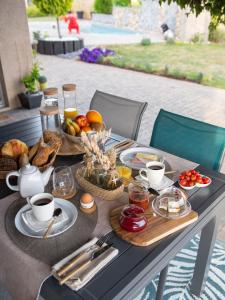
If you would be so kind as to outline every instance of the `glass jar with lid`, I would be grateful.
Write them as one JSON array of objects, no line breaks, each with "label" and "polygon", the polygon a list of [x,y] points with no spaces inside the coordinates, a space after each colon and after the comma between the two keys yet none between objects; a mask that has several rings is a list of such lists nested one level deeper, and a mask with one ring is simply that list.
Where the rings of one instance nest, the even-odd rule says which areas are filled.
[{"label": "glass jar with lid", "polygon": [[74,118],[78,115],[76,99],[76,85],[74,84],[64,84],[62,88],[63,89],[64,107],[64,118]]},{"label": "glass jar with lid", "polygon": [[134,204],[146,210],[149,206],[149,194],[147,186],[142,182],[138,181],[134,181],[130,183],[128,187],[129,201],[130,204]]},{"label": "glass jar with lid", "polygon": [[57,106],[58,108],[58,89],[54,87],[49,87],[51,88],[48,88],[43,91],[44,95],[44,100],[45,106]]}]

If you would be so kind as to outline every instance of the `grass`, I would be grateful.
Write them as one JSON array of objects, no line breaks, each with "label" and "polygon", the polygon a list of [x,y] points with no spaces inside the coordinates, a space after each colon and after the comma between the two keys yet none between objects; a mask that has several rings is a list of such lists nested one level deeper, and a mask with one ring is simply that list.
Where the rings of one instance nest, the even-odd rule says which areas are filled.
[{"label": "grass", "polygon": [[206,85],[225,89],[225,45],[209,44],[210,45],[200,44],[183,44],[152,44],[148,46],[136,45],[116,45],[107,47],[116,51],[116,56],[104,59],[103,63],[113,65],[117,67],[135,70],[158,75],[166,76],[178,79],[189,80]]}]

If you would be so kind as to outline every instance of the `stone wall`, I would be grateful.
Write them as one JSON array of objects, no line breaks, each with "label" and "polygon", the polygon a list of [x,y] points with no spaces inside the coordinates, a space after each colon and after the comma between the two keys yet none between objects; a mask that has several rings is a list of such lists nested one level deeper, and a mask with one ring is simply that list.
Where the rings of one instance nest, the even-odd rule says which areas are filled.
[{"label": "stone wall", "polygon": [[205,40],[207,40],[208,32],[208,27],[210,20],[210,15],[205,12],[201,14],[196,18],[196,16],[192,14],[188,14],[188,12],[184,10],[181,10],[177,4],[173,3],[169,5],[165,3],[160,6],[158,0],[142,0],[142,5],[138,7],[114,7],[112,16],[103,15],[105,16],[100,15],[96,14],[93,20],[94,24],[96,22],[114,26],[120,28],[128,28],[138,32],[144,33],[148,33],[153,31],[161,33],[161,25],[166,22],[170,28],[175,32],[177,39],[184,41],[188,41],[196,33],[201,33],[205,35]]},{"label": "stone wall", "polygon": [[6,0],[8,1],[0,1],[0,79],[6,104],[11,107],[21,106],[16,95],[25,89],[21,81],[22,77],[28,73],[32,66],[32,53],[29,36],[28,26],[24,1]]}]

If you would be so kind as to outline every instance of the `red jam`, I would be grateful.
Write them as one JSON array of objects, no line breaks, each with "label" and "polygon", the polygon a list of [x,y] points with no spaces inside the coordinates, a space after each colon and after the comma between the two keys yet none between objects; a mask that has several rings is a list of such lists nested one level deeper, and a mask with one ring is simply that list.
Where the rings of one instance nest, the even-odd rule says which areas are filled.
[{"label": "red jam", "polygon": [[147,223],[147,220],[145,216],[141,215],[140,214],[144,213],[144,209],[135,205],[128,205],[122,210],[120,218],[120,224],[122,228],[130,232],[137,232],[142,230],[146,227]]}]

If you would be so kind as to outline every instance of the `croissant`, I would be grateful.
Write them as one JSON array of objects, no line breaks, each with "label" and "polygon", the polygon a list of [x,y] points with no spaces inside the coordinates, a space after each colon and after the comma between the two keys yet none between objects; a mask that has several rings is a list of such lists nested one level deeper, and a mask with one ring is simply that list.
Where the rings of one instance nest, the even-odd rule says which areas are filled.
[{"label": "croissant", "polygon": [[28,154],[28,149],[27,145],[23,142],[17,139],[13,139],[8,141],[2,146],[1,150],[1,154],[4,156],[8,156],[12,157],[16,159],[22,154]]}]

